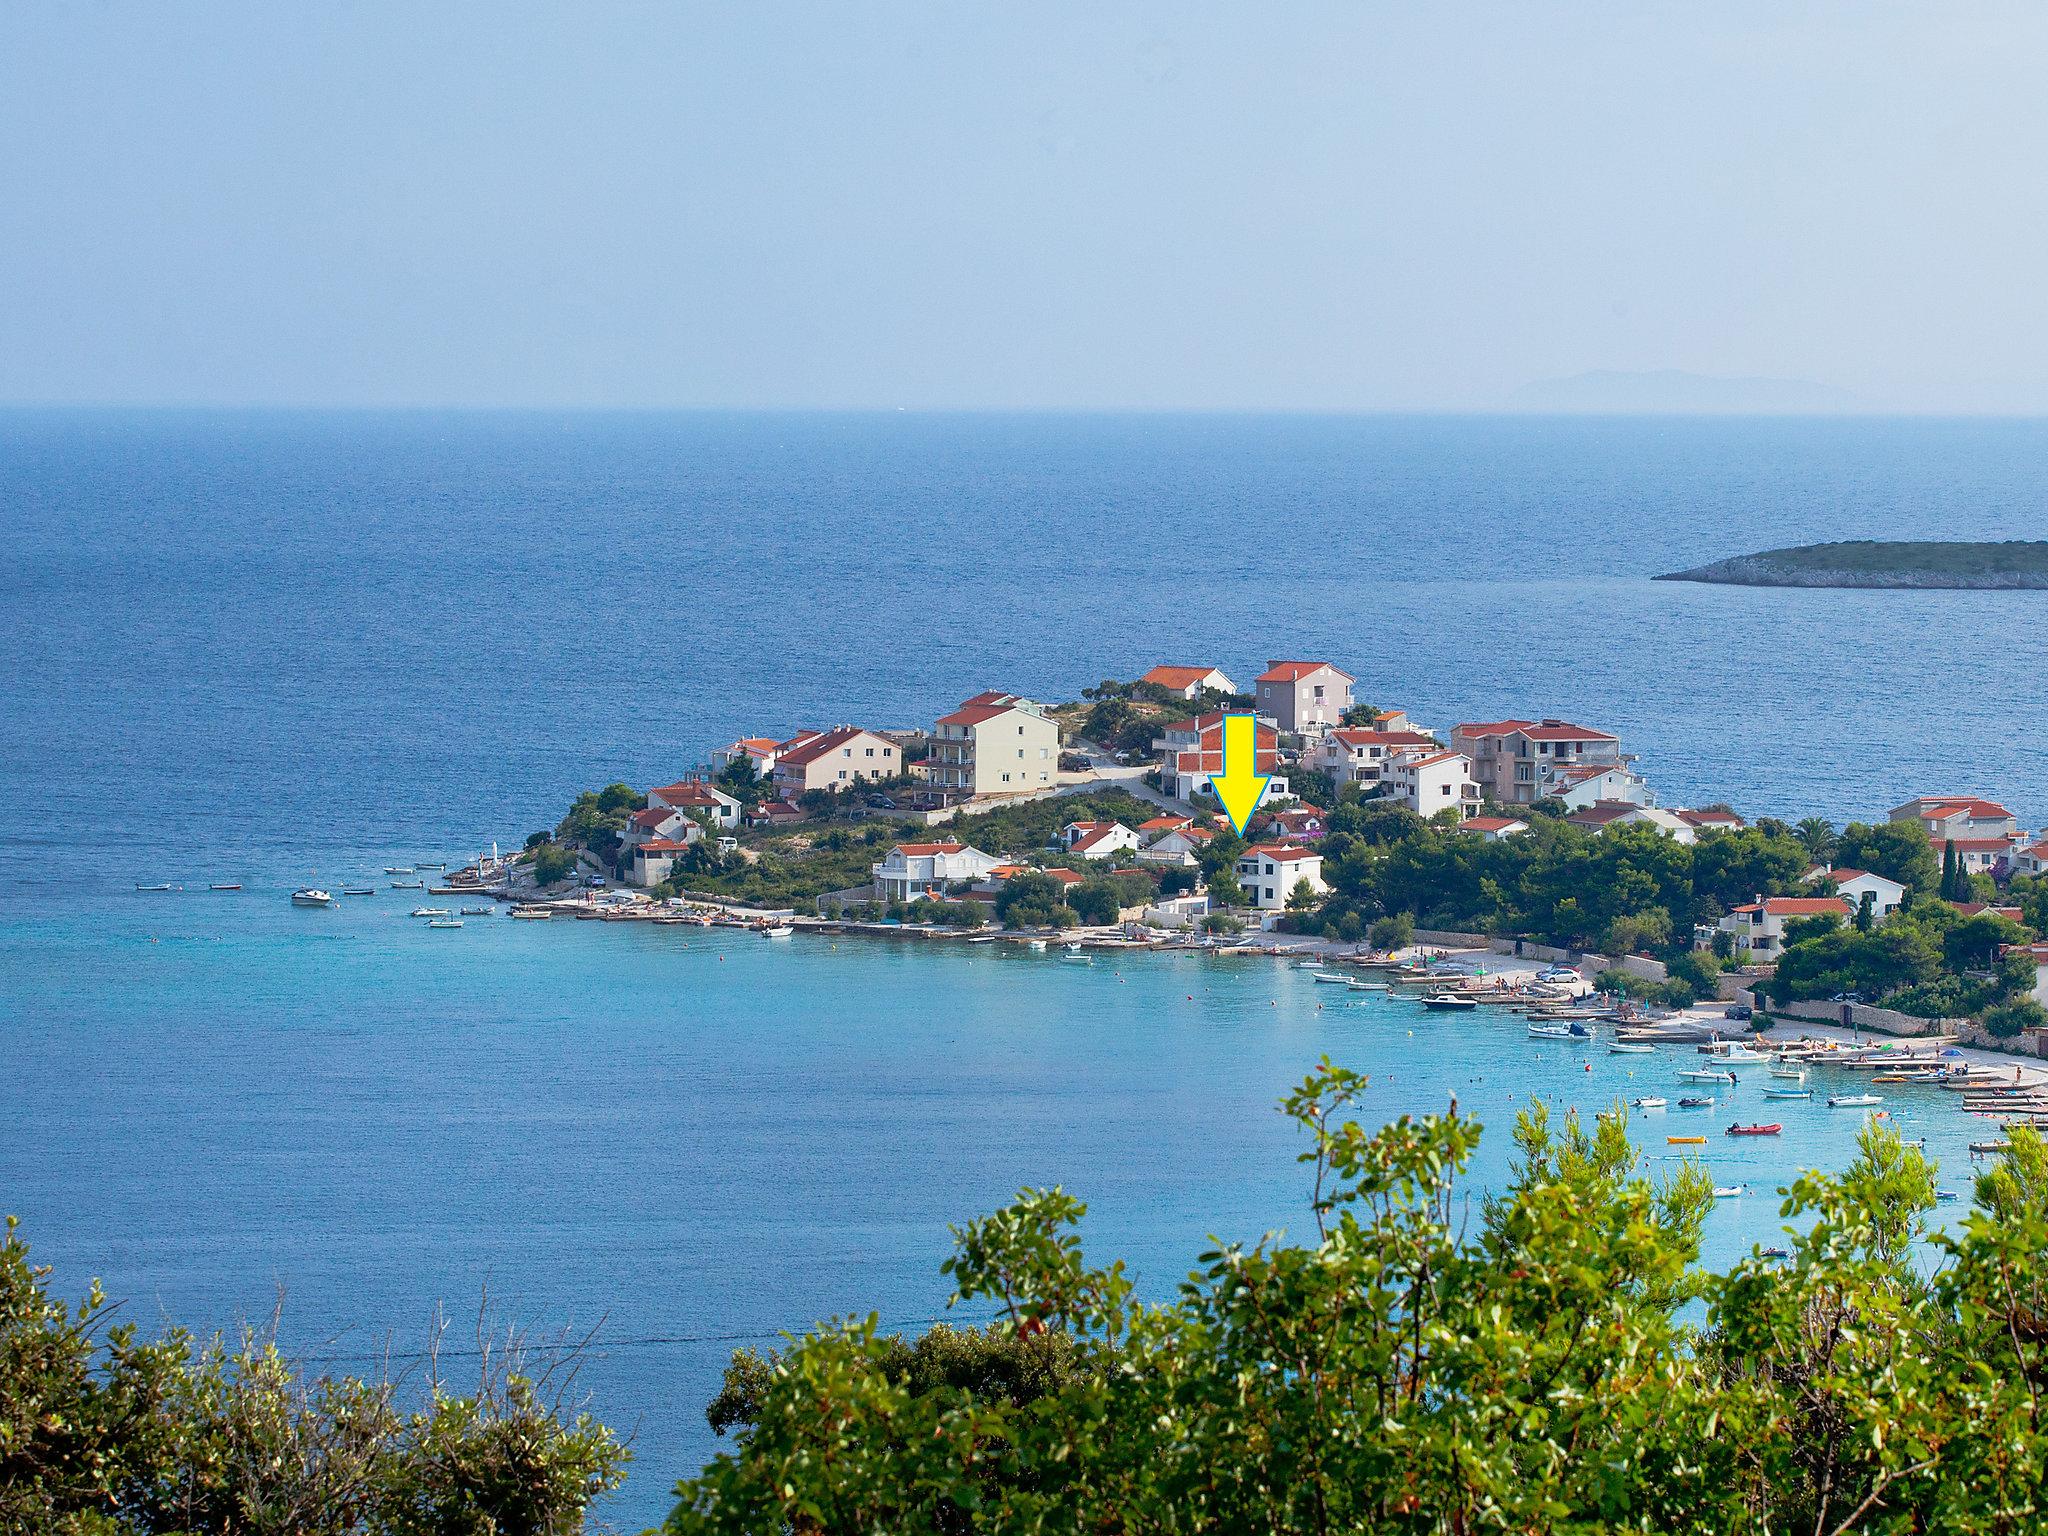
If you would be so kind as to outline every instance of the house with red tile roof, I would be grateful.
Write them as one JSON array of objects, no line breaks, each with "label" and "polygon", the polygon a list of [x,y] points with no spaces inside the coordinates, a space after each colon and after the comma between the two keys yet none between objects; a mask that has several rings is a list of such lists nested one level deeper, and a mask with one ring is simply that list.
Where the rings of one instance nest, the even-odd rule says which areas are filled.
[{"label": "house with red tile roof", "polygon": [[1061,843],[1067,853],[1090,859],[1109,859],[1126,852],[1134,852],[1139,846],[1140,838],[1132,828],[1113,820],[1089,820],[1070,823],[1061,830]]},{"label": "house with red tile roof", "polygon": [[1974,796],[1919,796],[1889,811],[1891,821],[1917,821],[1934,841],[1999,837],[2008,838],[2017,835],[2020,829],[2013,813],[1999,803]]},{"label": "house with red tile roof", "polygon": [[674,868],[675,860],[702,836],[701,829],[690,823],[697,836],[686,839],[664,837],[645,840],[632,845],[626,863],[626,878],[628,883],[642,887],[651,887],[669,878]]},{"label": "house with red tile roof", "polygon": [[1465,819],[1459,830],[1477,834],[1489,841],[1498,841],[1529,831],[1529,823],[1519,818],[1499,816],[1476,816]]},{"label": "house with red tile roof", "polygon": [[1853,915],[1850,903],[1839,896],[1821,897],[1771,897],[1738,906],[1721,919],[1718,928],[1731,934],[1738,951],[1744,951],[1759,959],[1775,958],[1783,949],[1787,925],[1795,921],[1820,916],[1833,916],[1847,922]]},{"label": "house with red tile roof", "polygon": [[1443,745],[1430,735],[1410,729],[1339,727],[1330,729],[1302,754],[1303,765],[1328,775],[1339,784],[1357,783],[1369,788],[1380,783],[1393,756],[1397,753],[1440,750]]},{"label": "house with red tile roof", "polygon": [[738,739],[709,753],[713,771],[721,771],[742,760],[752,765],[757,776],[765,780],[772,772],[780,742],[774,737],[752,737]]},{"label": "house with red tile roof", "polygon": [[1650,825],[1679,843],[1690,844],[1697,840],[1699,830],[1673,812],[1623,801],[1597,803],[1566,816],[1567,823],[1589,831],[1601,832],[1615,826],[1642,824]]},{"label": "house with red tile roof", "polygon": [[989,690],[974,696],[937,721],[926,763],[926,780],[948,800],[1029,792],[1050,788],[1058,782],[1059,727],[1034,700]]},{"label": "house with red tile roof", "polygon": [[864,781],[894,778],[903,771],[901,750],[893,740],[851,725],[842,725],[827,731],[807,731],[778,746],[771,777],[777,796],[791,801],[811,790],[848,791]]},{"label": "house with red tile roof", "polygon": [[2037,876],[2048,873],[2048,840],[2024,841],[2022,846],[2017,846],[2011,856],[2011,866],[2014,873]]},{"label": "house with red tile roof", "polygon": [[[1192,719],[1167,723],[1153,747],[1158,754],[1161,789],[1166,795],[1188,800],[1199,794],[1213,794],[1211,777],[1223,772],[1224,711],[1217,709]],[[1254,771],[1270,776],[1266,801],[1267,805],[1290,794],[1285,776],[1279,774],[1278,730],[1270,720],[1254,717]]]},{"label": "house with red tile roof", "polygon": [[651,789],[648,796],[650,809],[671,808],[702,816],[721,828],[737,826],[741,816],[741,802],[708,782],[695,779],[687,779],[676,783]]},{"label": "house with red tile roof", "polygon": [[1253,821],[1252,834],[1260,839],[1296,843],[1305,843],[1321,838],[1328,831],[1325,813],[1319,808],[1304,804],[1296,804],[1268,812],[1261,812]]},{"label": "house with red tile roof", "polygon": [[1679,809],[1673,813],[1701,832],[1716,830],[1742,830],[1748,825],[1741,816],[1731,811],[1718,809]]},{"label": "house with red tile roof", "polygon": [[1152,668],[1143,675],[1140,681],[1165,689],[1183,699],[1192,700],[1199,698],[1206,688],[1233,695],[1239,691],[1230,678],[1215,667],[1187,665],[1160,665]]},{"label": "house with red tile roof", "polygon": [[1193,868],[1199,864],[1199,853],[1220,834],[1217,829],[1188,822],[1165,830],[1143,846],[1136,857],[1143,862],[1181,868]]},{"label": "house with red tile roof", "polygon": [[2002,879],[2013,871],[2017,851],[2027,841],[2019,834],[1993,836],[1958,836],[1933,839],[1934,856],[1945,864],[1950,850],[1954,851],[1957,863],[1970,874],[1985,874]]},{"label": "house with red tile roof", "polygon": [[1589,763],[1621,764],[1625,761],[1617,736],[1554,718],[1531,720],[1513,718],[1496,721],[1460,723],[1451,733],[1450,746],[1471,758],[1473,776],[1486,798],[1503,805],[1527,805],[1557,792],[1556,771]]},{"label": "house with red tile roof", "polygon": [[1382,793],[1426,818],[1445,810],[1454,810],[1461,819],[1478,809],[1481,797],[1479,787],[1470,775],[1471,762],[1463,753],[1442,749],[1421,750],[1409,749],[1395,754],[1389,761],[1382,782]]},{"label": "house with red tile roof", "polygon": [[1336,725],[1351,707],[1354,678],[1327,662],[1274,660],[1255,681],[1254,702],[1256,713],[1274,720],[1281,730],[1301,734],[1313,733]]},{"label": "house with red tile roof", "polygon": [[1305,879],[1318,895],[1329,889],[1321,874],[1322,856],[1314,851],[1292,843],[1263,842],[1250,845],[1241,853],[1234,866],[1238,878],[1253,906],[1262,911],[1271,912],[1283,910],[1296,885]]},{"label": "house with red tile roof", "polygon": [[910,901],[922,896],[941,894],[952,884],[980,882],[1003,861],[951,838],[897,844],[872,869],[876,899]]}]

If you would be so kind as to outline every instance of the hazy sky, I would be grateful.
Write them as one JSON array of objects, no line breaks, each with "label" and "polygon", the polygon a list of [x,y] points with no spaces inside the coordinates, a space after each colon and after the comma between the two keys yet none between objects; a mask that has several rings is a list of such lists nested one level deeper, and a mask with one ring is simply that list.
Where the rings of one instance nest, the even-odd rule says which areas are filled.
[{"label": "hazy sky", "polygon": [[610,4],[189,0],[8,0],[0,9],[0,401],[308,404],[1486,408],[1526,381],[1597,368],[1817,379],[1902,409],[2048,411],[2048,6],[2031,3],[1509,3],[961,0]]}]

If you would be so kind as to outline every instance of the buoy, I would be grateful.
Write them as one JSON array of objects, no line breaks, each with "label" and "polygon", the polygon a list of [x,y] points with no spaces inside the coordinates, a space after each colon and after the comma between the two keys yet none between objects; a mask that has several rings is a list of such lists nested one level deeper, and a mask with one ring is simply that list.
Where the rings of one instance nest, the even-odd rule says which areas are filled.
[{"label": "buoy", "polygon": [[1590,1062],[1584,1064],[1584,1070],[1589,1073],[1592,1071]]}]

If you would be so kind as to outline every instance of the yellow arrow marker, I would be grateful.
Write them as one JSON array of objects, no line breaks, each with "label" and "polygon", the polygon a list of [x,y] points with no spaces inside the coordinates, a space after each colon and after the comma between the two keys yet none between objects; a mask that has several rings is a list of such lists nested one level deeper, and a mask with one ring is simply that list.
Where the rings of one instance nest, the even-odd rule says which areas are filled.
[{"label": "yellow arrow marker", "polygon": [[1264,797],[1270,782],[1270,776],[1256,773],[1256,721],[1252,714],[1226,714],[1222,722],[1222,772],[1211,776],[1211,786],[1239,835],[1244,836],[1249,822]]}]

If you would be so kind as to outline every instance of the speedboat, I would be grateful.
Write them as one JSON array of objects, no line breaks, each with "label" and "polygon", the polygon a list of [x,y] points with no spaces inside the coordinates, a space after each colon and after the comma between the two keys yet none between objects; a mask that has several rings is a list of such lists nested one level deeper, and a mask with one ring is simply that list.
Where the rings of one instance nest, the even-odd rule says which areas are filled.
[{"label": "speedboat", "polygon": [[1666,1107],[1667,1101],[1663,1097],[1653,1096],[1638,1097],[1631,1101],[1632,1106],[1641,1109],[1660,1109]]},{"label": "speedboat", "polygon": [[1710,1107],[1714,1105],[1716,1101],[1713,1096],[1686,1096],[1679,1099],[1678,1103],[1679,1107],[1688,1109]]},{"label": "speedboat", "polygon": [[1801,1100],[1811,1100],[1815,1091],[1808,1088],[1775,1088],[1766,1086],[1762,1091],[1764,1097],[1776,1099]]},{"label": "speedboat", "polygon": [[1763,1257],[1776,1260],[1785,1260],[1791,1257],[1789,1250],[1779,1246],[1773,1246],[1760,1249]]},{"label": "speedboat", "polygon": [[1615,1041],[1610,1041],[1608,1047],[1611,1054],[1654,1054],[1657,1048],[1653,1045]]},{"label": "speedboat", "polygon": [[1715,1199],[1730,1198],[1738,1198],[1746,1194],[1746,1185],[1739,1185],[1735,1186],[1716,1186],[1713,1192]]},{"label": "speedboat", "polygon": [[514,919],[531,920],[549,920],[553,915],[550,908],[537,906],[515,907],[510,914]]},{"label": "speedboat", "polygon": [[409,915],[416,918],[445,918],[451,915],[448,909],[441,907],[433,907],[423,906],[414,909]]},{"label": "speedboat", "polygon": [[303,888],[292,893],[290,900],[293,905],[312,907],[327,907],[334,904],[334,897],[326,890],[315,888]]},{"label": "speedboat", "polygon": [[383,872],[390,875],[398,875],[402,874],[409,875],[416,872],[414,866],[386,866]]},{"label": "speedboat", "polygon": [[1569,1028],[1564,1025],[1550,1025],[1531,1022],[1527,1026],[1527,1033],[1533,1037],[1557,1039],[1568,1039],[1572,1037]]},{"label": "speedboat", "polygon": [[1959,1191],[1948,1189],[1941,1189],[1936,1192],[1936,1200],[1943,1203],[1956,1201],[1959,1197]]},{"label": "speedboat", "polygon": [[1874,1094],[1864,1093],[1860,1094],[1836,1095],[1829,1098],[1827,1102],[1830,1107],[1859,1107],[1876,1105],[1882,1102],[1882,1097]]},{"label": "speedboat", "polygon": [[1477,1004],[1473,999],[1449,992],[1439,992],[1426,995],[1420,1000],[1426,1008],[1453,1011],[1468,1011],[1476,1009]]},{"label": "speedboat", "polygon": [[774,939],[787,938],[793,936],[795,929],[791,926],[784,923],[771,926],[764,927],[759,931],[763,937]]},{"label": "speedboat", "polygon": [[1678,1075],[1684,1080],[1695,1081],[1736,1083],[1737,1075],[1731,1072],[1699,1069],[1681,1071]]},{"label": "speedboat", "polygon": [[1041,938],[1035,938],[1028,941],[1027,948],[1033,952],[1043,952],[1048,948],[1045,940]]},{"label": "speedboat", "polygon": [[1761,1062],[1771,1059],[1765,1054],[1741,1045],[1735,1045],[1720,1054],[1720,1059],[1729,1062]]},{"label": "speedboat", "polygon": [[425,888],[425,882],[421,880],[413,880],[411,881],[393,881],[391,887],[395,890],[410,889],[419,890]]},{"label": "speedboat", "polygon": [[1774,1136],[1781,1133],[1782,1127],[1781,1123],[1757,1123],[1749,1125],[1731,1124],[1724,1133],[1729,1136]]}]

